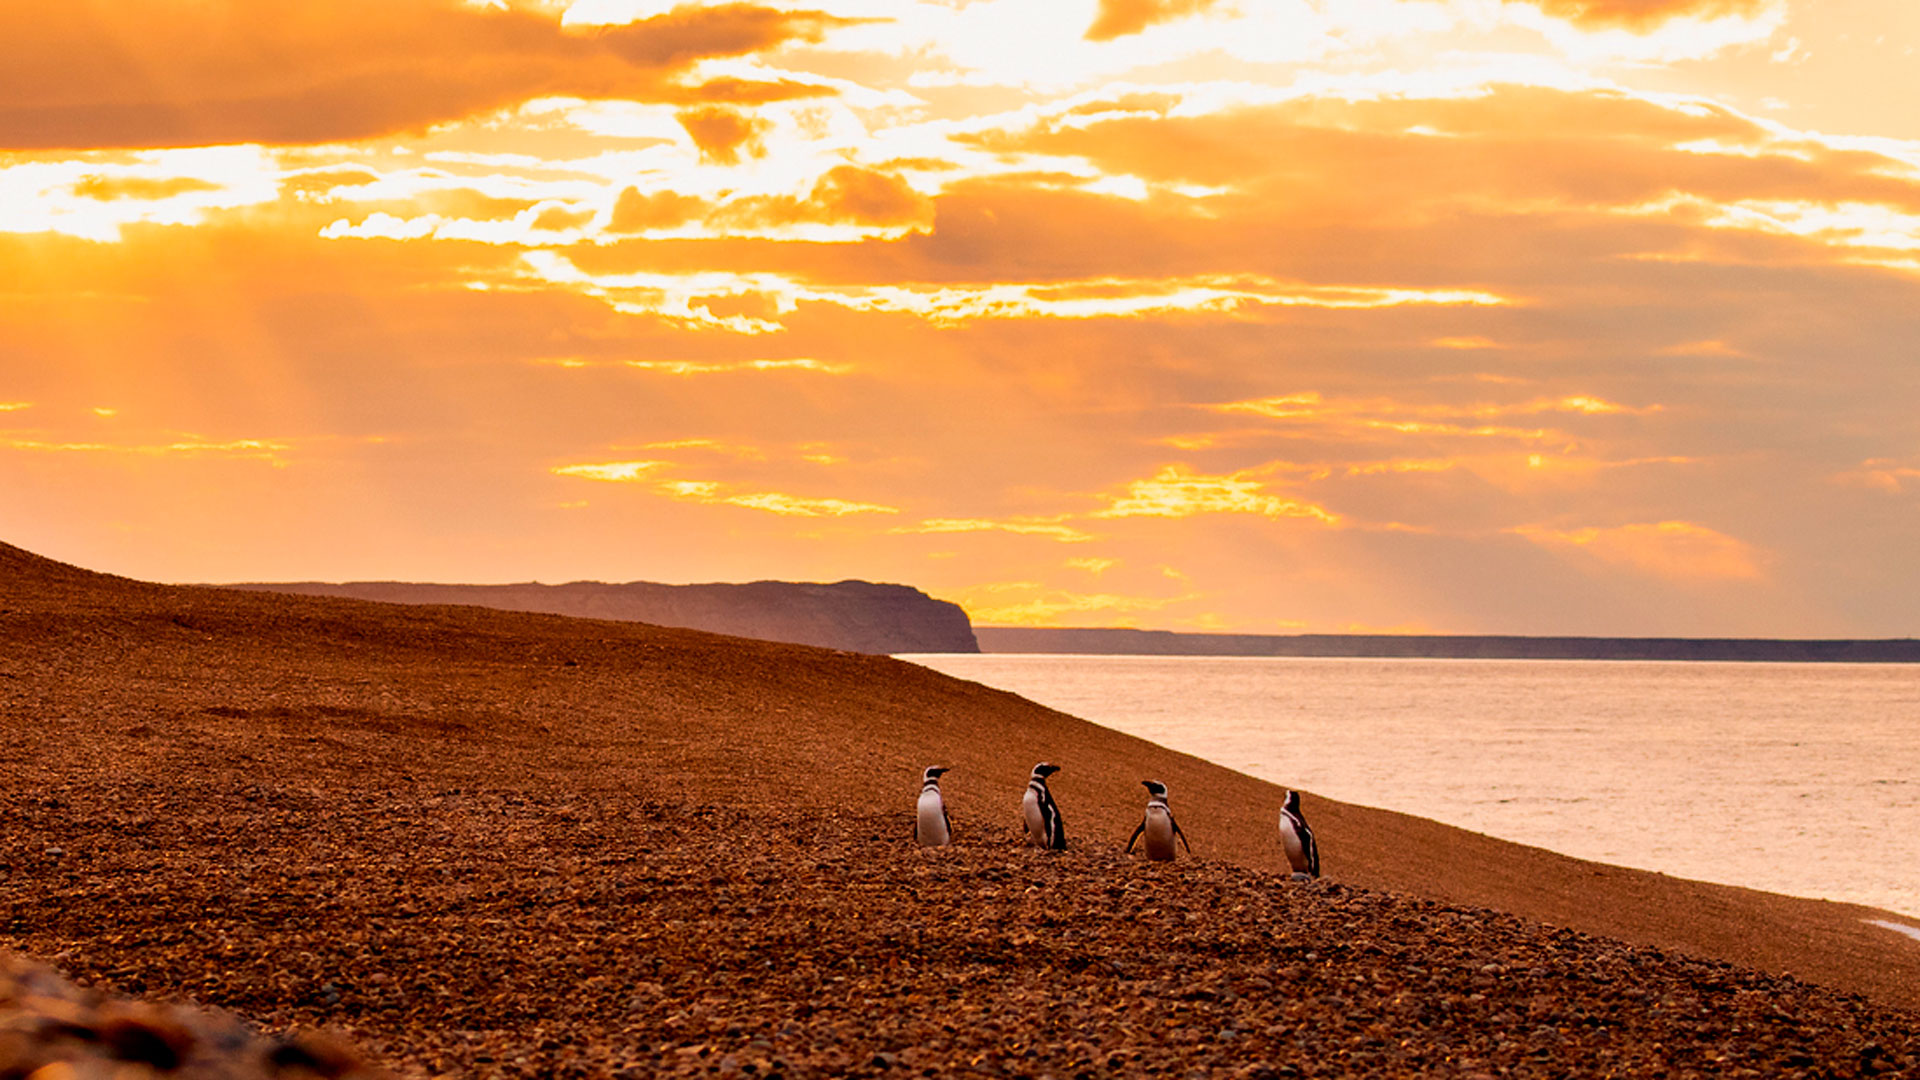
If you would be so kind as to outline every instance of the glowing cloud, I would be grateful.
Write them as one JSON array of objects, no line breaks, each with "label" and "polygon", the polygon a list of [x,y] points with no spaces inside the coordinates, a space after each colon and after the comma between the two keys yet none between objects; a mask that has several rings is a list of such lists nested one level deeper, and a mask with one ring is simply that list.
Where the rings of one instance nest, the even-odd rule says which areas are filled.
[{"label": "glowing cloud", "polygon": [[832,498],[805,497],[776,492],[741,491],[730,485],[712,481],[658,478],[654,474],[659,470],[671,467],[670,463],[658,461],[633,461],[599,464],[585,464],[554,467],[553,474],[592,480],[646,485],[653,492],[678,501],[739,507],[789,517],[839,517],[862,514],[896,514],[900,512],[896,507]]},{"label": "glowing cloud", "polygon": [[1759,579],[1763,576],[1761,555],[1748,544],[1705,526],[1680,520],[1602,528],[1561,529],[1544,526],[1521,526],[1510,531],[1544,548],[1585,555],[1604,563],[1675,581],[1730,581]]},{"label": "glowing cloud", "polygon": [[146,457],[181,456],[210,456],[269,462],[277,466],[286,464],[280,455],[292,448],[291,444],[274,440],[246,439],[218,441],[186,436],[169,442],[138,444],[95,442],[55,442],[33,439],[0,439],[0,448],[39,453],[67,453],[141,456]]},{"label": "glowing cloud", "polygon": [[1631,406],[1584,394],[1531,398],[1515,402],[1430,403],[1406,403],[1385,399],[1328,399],[1315,391],[1208,406],[1214,411],[1229,414],[1244,414],[1332,431],[1505,440],[1532,442],[1562,437],[1552,430],[1471,422],[1554,414],[1581,416],[1646,416],[1662,411],[1662,405]]},{"label": "glowing cloud", "polygon": [[1203,475],[1177,464],[1164,467],[1153,478],[1131,482],[1123,495],[1112,498],[1108,506],[1093,516],[1104,518],[1152,517],[1180,518],[1219,513],[1254,514],[1274,519],[1304,518],[1330,525],[1340,524],[1340,516],[1311,503],[1265,492],[1265,482],[1245,471],[1229,475]]},{"label": "glowing cloud", "polygon": [[1017,535],[1042,537],[1062,542],[1075,543],[1094,540],[1094,536],[1065,523],[1063,517],[1047,518],[1017,518],[1005,520],[975,519],[930,519],[922,521],[916,526],[895,528],[892,532],[904,534],[943,534],[989,532],[1002,532]]},{"label": "glowing cloud", "polygon": [[759,510],[782,515],[811,517],[826,516],[836,517],[859,514],[898,514],[900,510],[889,506],[830,498],[807,498],[778,493],[759,493],[729,494],[704,491],[693,497],[698,501],[713,502]]},{"label": "glowing cloud", "polygon": [[645,480],[652,471],[667,467],[667,462],[646,460],[597,464],[584,464],[555,467],[552,472],[560,475],[607,482],[633,482]]},{"label": "glowing cloud", "polygon": [[722,374],[793,372],[842,375],[855,371],[854,364],[832,363],[810,358],[758,359],[730,361],[660,360],[593,360],[575,357],[543,359],[538,363],[570,369],[615,367],[682,377]]},{"label": "glowing cloud", "polygon": [[[1501,305],[1502,297],[1476,290],[1304,285],[1253,275],[1209,275],[1170,279],[1091,279],[1082,281],[941,287],[835,285],[776,274],[591,274],[558,253],[534,250],[521,257],[531,279],[601,298],[623,314],[656,316],[676,323],[758,335],[784,329],[777,317],[791,313],[804,303],[828,304],[863,313],[912,315],[939,326],[958,326],[982,320],[1138,318],[1177,314],[1254,317],[1264,308],[1382,309],[1412,305]],[[757,298],[762,312],[753,315],[715,314],[713,299]]]}]

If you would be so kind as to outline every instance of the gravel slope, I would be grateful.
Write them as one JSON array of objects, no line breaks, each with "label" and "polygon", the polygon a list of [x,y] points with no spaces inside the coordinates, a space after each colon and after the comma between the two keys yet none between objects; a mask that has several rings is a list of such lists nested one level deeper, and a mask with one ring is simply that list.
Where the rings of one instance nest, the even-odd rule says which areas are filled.
[{"label": "gravel slope", "polygon": [[[1920,944],[1860,921],[1883,913],[1711,886],[1580,862],[1406,817],[1309,798],[1329,881],[1298,886],[1277,873],[1273,786],[897,661],[625,624],[160,587],[91,575],[0,548],[0,942],[109,990],[220,1006],[270,1028],[328,1026],[405,1074],[547,1075],[896,1072],[1007,1075],[1671,1075],[1920,1074]],[[1201,860],[1146,866],[1120,856],[1148,775],[1165,781]],[[1051,857],[1015,845],[1015,807],[1028,765],[1045,757],[1068,766],[1054,782],[1075,848]],[[907,842],[920,765],[942,762],[961,845],[923,853]]]}]

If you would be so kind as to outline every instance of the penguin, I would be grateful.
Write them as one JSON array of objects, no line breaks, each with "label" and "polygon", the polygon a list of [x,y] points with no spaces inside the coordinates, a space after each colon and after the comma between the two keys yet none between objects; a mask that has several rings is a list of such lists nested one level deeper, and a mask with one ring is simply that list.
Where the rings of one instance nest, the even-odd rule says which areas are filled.
[{"label": "penguin", "polygon": [[1145,853],[1148,859],[1155,861],[1171,861],[1176,857],[1175,838],[1187,847],[1188,856],[1192,855],[1190,844],[1174,818],[1167,801],[1168,788],[1164,783],[1145,779],[1142,783],[1148,790],[1149,798],[1141,824],[1136,827],[1126,849],[1129,854],[1144,832],[1146,838]]},{"label": "penguin", "polygon": [[924,769],[922,788],[918,800],[914,832],[917,843],[923,847],[949,845],[952,839],[952,831],[939,786],[939,778],[944,772],[949,771],[948,767],[935,766]]},{"label": "penguin", "polygon": [[1035,765],[1022,801],[1022,807],[1029,845],[1051,850],[1065,850],[1066,842],[1062,818],[1047,786],[1047,777],[1060,770],[1059,766],[1043,762]]},{"label": "penguin", "polygon": [[1279,827],[1283,849],[1296,876],[1320,877],[1320,860],[1315,838],[1300,812],[1300,797],[1298,791],[1288,790],[1279,817]]}]

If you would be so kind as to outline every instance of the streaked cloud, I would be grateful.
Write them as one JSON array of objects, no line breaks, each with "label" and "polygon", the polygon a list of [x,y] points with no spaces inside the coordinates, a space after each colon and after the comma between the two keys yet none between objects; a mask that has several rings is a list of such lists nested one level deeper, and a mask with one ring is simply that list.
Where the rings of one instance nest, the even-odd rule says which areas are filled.
[{"label": "streaked cloud", "polygon": [[553,472],[559,475],[606,482],[636,482],[648,480],[654,471],[668,467],[668,462],[653,460],[634,461],[571,465],[555,467]]},{"label": "streaked cloud", "polygon": [[290,443],[260,439],[211,440],[192,436],[183,436],[166,442],[138,443],[120,443],[96,441],[53,441],[38,439],[0,437],[0,449],[49,454],[75,454],[156,457],[176,456],[193,457],[204,456],[263,461],[277,465],[285,464],[284,454],[293,448]]},{"label": "streaked cloud", "polygon": [[1920,486],[1920,465],[1912,461],[1888,458],[1865,460],[1855,469],[1837,474],[1834,479],[1843,484],[1863,486],[1897,494],[1907,489],[1909,485]]},{"label": "streaked cloud", "polygon": [[835,363],[804,357],[774,359],[764,358],[741,360],[613,360],[566,357],[542,359],[541,363],[568,369],[597,368],[617,368],[679,376],[749,373],[790,372],[843,375],[856,370],[853,364]]},{"label": "streaked cloud", "polygon": [[1517,527],[1510,531],[1546,549],[1574,554],[1649,575],[1677,581],[1732,581],[1758,579],[1763,576],[1763,555],[1747,543],[1703,525],[1681,520],[1606,527],[1559,528],[1534,525]]},{"label": "streaked cloud", "polygon": [[1067,523],[1067,517],[1063,515],[1049,518],[1016,518],[1001,520],[966,518],[927,519],[914,526],[894,528],[895,533],[932,535],[945,534],[995,532],[1038,537],[1069,543],[1087,542],[1096,539],[1093,535]]},{"label": "streaked cloud", "polygon": [[[590,274],[557,253],[536,251],[522,257],[532,279],[600,298],[622,314],[655,316],[679,323],[750,334],[775,332],[784,328],[779,317],[791,314],[804,304],[827,304],[869,314],[907,314],[940,326],[957,326],[983,320],[1138,318],[1174,314],[1248,316],[1266,309],[1301,307],[1366,310],[1413,305],[1495,306],[1504,302],[1499,296],[1475,290],[1383,288],[1364,286],[1315,286],[1250,276],[1204,276],[1188,279],[1096,279],[1067,282],[994,284],[969,287],[918,287],[902,285],[842,286],[771,274]],[[716,314],[714,299],[758,298],[761,311],[755,314]]]},{"label": "streaked cloud", "polygon": [[550,470],[557,475],[606,482],[642,485],[651,493],[678,501],[751,509],[786,517],[839,517],[868,514],[899,514],[899,508],[880,504],[828,497],[802,496],[779,492],[743,490],[737,485],[707,480],[676,479],[662,474],[674,466],[665,461],[641,460],[635,461],[557,466]]}]

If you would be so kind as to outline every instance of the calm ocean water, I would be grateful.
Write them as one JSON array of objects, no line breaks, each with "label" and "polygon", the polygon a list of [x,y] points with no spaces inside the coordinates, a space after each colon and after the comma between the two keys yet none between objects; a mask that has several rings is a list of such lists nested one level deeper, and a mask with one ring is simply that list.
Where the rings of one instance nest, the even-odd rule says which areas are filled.
[{"label": "calm ocean water", "polygon": [[1060,710],[1253,775],[1342,800],[1403,811],[1572,855],[1697,879],[1878,906],[1920,920],[1920,666],[1519,661],[1057,656],[992,654],[904,656],[939,671],[1015,692]]}]

